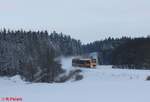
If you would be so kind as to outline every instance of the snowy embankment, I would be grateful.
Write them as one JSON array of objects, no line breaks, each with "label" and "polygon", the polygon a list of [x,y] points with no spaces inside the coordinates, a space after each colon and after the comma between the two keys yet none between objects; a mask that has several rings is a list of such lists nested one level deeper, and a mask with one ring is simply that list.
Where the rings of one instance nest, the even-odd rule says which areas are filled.
[{"label": "snowy embankment", "polygon": [[[84,79],[80,81],[76,81],[76,82],[69,81],[65,83],[53,83],[55,84],[39,83],[33,84],[24,82],[20,80],[19,76],[16,76],[12,78],[1,77],[0,80],[0,97],[16,97],[14,96],[22,97],[23,101],[21,102],[150,102],[150,96],[149,98],[150,90],[150,82],[145,80],[148,75],[150,75],[150,71],[146,70],[138,70],[116,69],[112,69],[111,66],[97,66],[97,69],[86,69],[84,68],[80,70],[82,70],[82,74],[84,77]],[[63,68],[68,69],[68,71],[72,69],[74,69],[71,65],[71,58],[65,58],[65,60],[62,60]]]}]

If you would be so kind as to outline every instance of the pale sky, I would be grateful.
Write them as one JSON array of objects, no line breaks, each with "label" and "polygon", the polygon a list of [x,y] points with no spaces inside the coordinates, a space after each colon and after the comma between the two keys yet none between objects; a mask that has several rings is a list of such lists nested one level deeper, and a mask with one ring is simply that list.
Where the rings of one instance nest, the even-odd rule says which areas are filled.
[{"label": "pale sky", "polygon": [[74,38],[79,39],[84,43],[90,42],[96,40],[104,39],[104,38],[109,36],[113,37],[130,36],[134,37],[135,36],[147,36],[150,32],[150,0],[0,0],[0,28],[7,27],[5,28],[14,29],[22,29],[20,28],[27,30],[31,29],[34,30],[46,30],[51,31],[55,30],[58,32],[62,32],[68,35],[70,35]]}]

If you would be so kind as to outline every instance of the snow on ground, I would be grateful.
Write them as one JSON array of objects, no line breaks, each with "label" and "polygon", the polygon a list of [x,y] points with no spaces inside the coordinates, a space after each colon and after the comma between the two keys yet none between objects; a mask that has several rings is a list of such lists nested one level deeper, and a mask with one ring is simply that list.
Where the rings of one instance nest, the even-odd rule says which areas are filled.
[{"label": "snow on ground", "polygon": [[[0,80],[0,98],[3,97],[14,97],[16,96],[24,98],[22,102],[150,102],[150,96],[149,98],[150,90],[150,82],[145,80],[148,75],[150,75],[150,71],[146,70],[139,70],[117,69],[112,69],[111,66],[97,66],[97,69],[93,69],[79,68],[83,71],[82,73],[84,77],[84,79],[80,81],[72,82],[69,81],[65,83],[55,83],[51,84],[43,83],[38,83],[34,84],[28,83],[22,81],[19,76],[11,77],[13,78],[1,77]],[[67,69],[69,70],[74,68],[70,66],[71,58],[66,58],[66,59],[62,61],[62,66]]]},{"label": "snow on ground", "polygon": [[127,80],[132,81],[130,80],[142,81],[146,79],[146,77],[150,75],[150,70],[139,70],[131,69],[133,70],[129,69],[112,69],[112,66],[97,66],[97,68],[95,69],[82,69],[84,77],[85,77],[85,79],[89,80],[91,78],[94,80],[95,79],[103,81],[129,81]]}]

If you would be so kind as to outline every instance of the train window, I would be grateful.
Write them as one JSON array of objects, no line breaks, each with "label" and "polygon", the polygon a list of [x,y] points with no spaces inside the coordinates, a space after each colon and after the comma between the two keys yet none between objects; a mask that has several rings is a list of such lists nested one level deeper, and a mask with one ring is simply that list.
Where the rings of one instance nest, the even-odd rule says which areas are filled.
[{"label": "train window", "polygon": [[90,64],[90,61],[86,61],[87,64]]}]

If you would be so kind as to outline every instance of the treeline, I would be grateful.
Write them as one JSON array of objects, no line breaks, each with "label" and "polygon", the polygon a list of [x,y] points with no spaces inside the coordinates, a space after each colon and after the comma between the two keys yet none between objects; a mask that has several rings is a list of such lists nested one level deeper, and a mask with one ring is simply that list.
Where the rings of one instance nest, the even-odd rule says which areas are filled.
[{"label": "treeline", "polygon": [[108,37],[110,38],[103,40],[99,41],[95,41],[95,42],[87,44],[88,45],[83,45],[83,50],[85,53],[98,52],[99,64],[108,65],[113,65],[113,67],[118,68],[125,68],[146,69],[150,69],[150,37],[136,38],[123,37],[119,39],[117,37],[116,39]]},{"label": "treeline", "polygon": [[22,30],[12,31],[4,29],[0,31],[0,76],[12,76],[18,74],[22,76],[25,80],[35,82],[55,82],[62,81],[59,79],[63,79],[63,81],[69,78],[62,78],[58,79],[59,75],[65,71],[61,68],[61,64],[57,61],[56,62],[55,58],[62,55],[64,56],[81,55],[90,53],[94,52],[98,52],[98,54],[99,64],[106,65],[114,65],[115,67],[126,68],[127,68],[150,69],[150,37],[144,38],[135,38],[123,37],[119,39],[109,38],[104,40],[96,41],[92,43],[86,44],[83,45],[80,40],[78,40],[74,39],[69,36],[65,35],[62,33],[58,33],[55,31],[50,34],[46,31],[26,31]]},{"label": "treeline", "polygon": [[64,72],[59,62],[55,61],[55,58],[59,55],[76,55],[82,53],[80,52],[81,42],[78,40],[73,39],[69,36],[66,36],[62,34],[58,34],[55,32],[49,35],[47,31],[26,31],[22,30],[14,31],[4,29],[0,31],[0,76],[12,76],[18,74],[22,76],[25,80],[35,82],[54,82],[61,73]]},{"label": "treeline", "polygon": [[113,67],[126,68],[145,69],[150,69],[150,38],[148,37],[146,38],[138,38],[132,39],[129,41],[121,45],[114,50],[112,60],[112,64],[115,66]]}]

